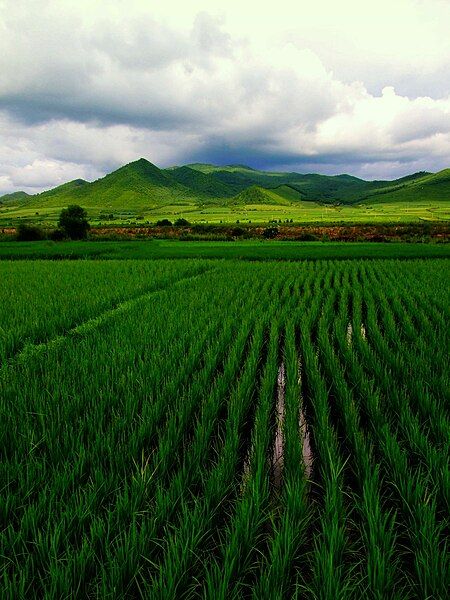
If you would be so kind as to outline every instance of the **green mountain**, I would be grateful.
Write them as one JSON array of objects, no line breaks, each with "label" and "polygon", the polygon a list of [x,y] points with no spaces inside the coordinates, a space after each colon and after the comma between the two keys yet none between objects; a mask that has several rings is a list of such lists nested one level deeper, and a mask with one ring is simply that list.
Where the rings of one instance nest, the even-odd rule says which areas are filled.
[{"label": "green mountain", "polygon": [[89,186],[88,182],[82,179],[77,179],[61,185],[37,195],[35,197],[46,198],[57,197],[59,202],[59,198],[67,197],[69,200],[73,195],[79,192],[77,191],[85,186]]},{"label": "green mountain", "polygon": [[57,207],[69,203],[83,204],[89,207],[97,207],[104,210],[125,210],[129,209],[136,210],[150,208],[167,203],[177,202],[185,198],[196,198],[196,193],[179,183],[167,172],[160,169],[145,159],[142,158],[124,166],[100,179],[90,183],[78,180],[28,198],[26,202],[27,207],[42,208]]},{"label": "green mountain", "polygon": [[0,205],[15,204],[23,202],[28,198],[29,198],[29,194],[23,191],[19,191],[8,194],[6,194],[0,197]]},{"label": "green mountain", "polygon": [[191,168],[184,166],[166,170],[166,171],[176,182],[206,198],[225,198],[231,196],[232,192],[229,187],[221,182],[213,176]]},{"label": "green mountain", "polygon": [[260,171],[244,165],[218,166],[198,163],[161,169],[142,157],[93,182],[77,179],[36,195],[17,192],[0,197],[1,215],[38,217],[53,216],[62,208],[70,204],[81,204],[92,215],[111,219],[111,215],[118,220],[135,217],[151,219],[160,215],[189,217],[207,221],[208,217],[203,215],[223,213],[225,219],[232,219],[238,209],[244,211],[262,211],[261,216],[247,215],[254,219],[265,219],[267,214],[291,211],[305,219],[308,211],[318,219],[324,214],[339,219],[341,207],[359,207],[360,214],[371,215],[374,206],[388,204],[402,205],[429,204],[426,210],[433,211],[433,218],[447,218],[448,210],[446,202],[450,201],[450,168],[437,173],[417,173],[392,181],[367,181],[348,175],[329,176],[317,174]]},{"label": "green mountain", "polygon": [[253,185],[268,188],[274,188],[286,184],[301,194],[301,200],[329,203],[352,204],[360,201],[378,191],[401,187],[433,174],[423,172],[417,173],[392,181],[368,181],[345,174],[334,176],[315,174],[301,174],[293,172],[277,172],[259,171],[242,165],[222,166],[195,163],[188,166],[192,169],[214,176],[238,193]]},{"label": "green mountain", "polygon": [[253,205],[289,205],[290,201],[284,197],[282,191],[279,192],[280,188],[272,189],[260,188],[262,187],[254,185],[242,191],[233,198],[233,203],[237,205],[242,205],[246,206]]},{"label": "green mountain", "polygon": [[421,173],[390,182],[383,182],[383,185],[368,193],[362,200],[369,202],[396,202],[400,201],[409,203],[426,200],[427,201],[435,201],[450,200],[450,169],[446,169],[435,174],[426,173],[426,174]]}]

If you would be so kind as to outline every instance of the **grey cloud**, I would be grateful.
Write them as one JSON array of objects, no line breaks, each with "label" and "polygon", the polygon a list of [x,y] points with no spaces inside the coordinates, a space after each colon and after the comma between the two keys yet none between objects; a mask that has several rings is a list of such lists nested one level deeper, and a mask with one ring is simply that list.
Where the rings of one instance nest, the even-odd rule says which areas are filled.
[{"label": "grey cloud", "polygon": [[450,101],[447,107],[434,106],[429,103],[426,105],[412,106],[397,118],[391,129],[394,143],[400,143],[427,138],[434,135],[450,132]]},{"label": "grey cloud", "polygon": [[[413,101],[393,91],[385,97],[370,93],[362,83],[354,83],[349,74],[372,76],[360,57],[353,57],[343,66],[328,53],[320,53],[313,44],[284,55],[276,45],[258,54],[247,41],[231,36],[223,22],[202,12],[182,29],[176,29],[152,17],[125,13],[120,23],[106,17],[97,18],[93,27],[72,16],[77,12],[18,11],[12,6],[11,11],[5,12],[0,47],[0,110],[0,136],[3,148],[0,152],[0,174],[2,190],[26,185],[30,188],[49,187],[67,176],[92,178],[143,155],[161,166],[184,162],[245,163],[255,167],[334,173],[345,172],[382,175],[382,169],[397,176],[419,164],[431,171],[450,164],[450,97]],[[381,66],[372,77],[385,85],[397,67],[392,66],[383,79]],[[332,65],[340,67],[332,74]]]}]

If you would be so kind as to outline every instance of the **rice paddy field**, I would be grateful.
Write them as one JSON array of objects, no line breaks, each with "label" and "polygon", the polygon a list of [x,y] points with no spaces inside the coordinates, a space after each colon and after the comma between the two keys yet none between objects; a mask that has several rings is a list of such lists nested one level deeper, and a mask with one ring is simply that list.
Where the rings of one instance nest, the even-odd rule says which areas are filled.
[{"label": "rice paddy field", "polygon": [[449,576],[448,549],[450,416],[448,354],[449,332],[449,261],[444,258],[357,258],[285,261],[185,259],[160,260],[0,260],[0,597],[10,599],[49,598],[254,599],[447,599]]}]

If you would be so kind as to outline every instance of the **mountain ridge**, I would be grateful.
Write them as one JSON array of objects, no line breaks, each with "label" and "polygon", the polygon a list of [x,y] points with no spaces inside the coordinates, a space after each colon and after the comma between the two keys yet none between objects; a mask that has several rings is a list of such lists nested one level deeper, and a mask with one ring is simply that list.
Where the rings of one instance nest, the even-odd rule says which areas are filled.
[{"label": "mountain ridge", "polygon": [[92,182],[76,179],[34,195],[19,191],[0,197],[0,206],[47,210],[61,208],[70,204],[81,204],[92,210],[97,210],[102,213],[132,210],[144,213],[166,206],[193,206],[205,210],[210,206],[292,205],[308,202],[326,206],[359,205],[370,203],[450,200],[450,169],[445,169],[437,173],[418,172],[393,180],[378,180],[368,181],[346,174],[332,176],[312,173],[276,172],[258,170],[244,165],[218,165],[195,163],[161,169],[146,159],[141,157]]}]

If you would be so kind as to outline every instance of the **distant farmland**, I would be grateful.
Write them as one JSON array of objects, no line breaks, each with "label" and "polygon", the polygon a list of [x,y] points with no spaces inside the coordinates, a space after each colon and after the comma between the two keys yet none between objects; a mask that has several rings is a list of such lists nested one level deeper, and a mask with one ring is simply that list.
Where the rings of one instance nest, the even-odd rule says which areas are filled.
[{"label": "distant farmland", "polygon": [[359,260],[355,259],[285,262],[191,259],[177,260],[1,261],[0,303],[1,515],[1,596],[5,598],[205,598],[211,599],[354,598],[446,598],[448,579],[449,450],[448,297],[449,262],[444,258]]},{"label": "distant farmland", "polygon": [[186,219],[193,223],[265,223],[272,221],[303,223],[368,223],[450,221],[450,168],[436,173],[415,173],[396,180],[368,181],[348,175],[329,176],[317,174],[261,171],[241,165],[221,166],[194,164],[162,169],[143,158],[125,165],[93,182],[77,179],[38,194],[30,195],[20,190],[0,197],[0,227],[14,226],[23,219],[54,225],[62,208],[72,204],[79,204],[86,208],[93,224],[154,224],[161,219]]}]

